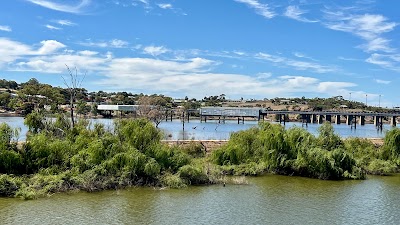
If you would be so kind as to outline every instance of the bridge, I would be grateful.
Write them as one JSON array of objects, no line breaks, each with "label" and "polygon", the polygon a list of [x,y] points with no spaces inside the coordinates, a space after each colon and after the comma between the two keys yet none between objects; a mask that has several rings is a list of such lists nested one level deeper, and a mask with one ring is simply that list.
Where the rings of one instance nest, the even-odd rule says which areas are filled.
[{"label": "bridge", "polygon": [[244,124],[244,118],[249,117],[259,120],[264,120],[265,116],[270,115],[277,115],[278,121],[285,124],[287,121],[287,115],[291,114],[300,115],[302,123],[306,125],[309,123],[322,123],[325,121],[330,122],[334,121],[337,125],[341,123],[341,117],[346,118],[346,124],[355,127],[358,125],[365,125],[365,117],[372,117],[376,126],[382,127],[384,117],[385,118],[389,118],[391,126],[396,126],[396,120],[400,115],[399,113],[388,113],[366,112],[335,111],[297,111],[275,110],[271,110],[263,108],[251,108],[229,107],[202,107],[200,110],[201,121],[207,121],[207,117],[216,117],[220,120],[222,116],[224,122],[226,117],[238,117],[238,124],[241,119]]},{"label": "bridge", "polygon": [[[186,112],[187,120],[189,120],[190,113],[199,112],[201,122],[207,122],[207,118],[211,117],[215,119],[217,117],[219,122],[225,122],[225,118],[237,118],[238,123],[243,122],[244,124],[245,118],[253,118],[257,120],[263,120],[268,115],[276,115],[279,122],[284,124],[289,121],[287,119],[288,115],[300,115],[302,124],[307,125],[310,123],[323,123],[324,121],[333,122],[340,125],[342,117],[346,120],[346,124],[355,127],[358,125],[365,125],[366,117],[372,117],[374,124],[378,127],[382,128],[384,118],[389,118],[391,126],[396,126],[397,122],[397,117],[400,117],[400,113],[388,113],[366,112],[336,111],[297,111],[277,110],[273,110],[262,108],[229,107],[202,107],[199,109],[189,109],[182,112]],[[139,105],[98,105],[98,110],[111,111],[116,111],[135,112],[139,109]],[[165,117],[167,122],[168,113],[172,122],[172,116],[176,111],[173,109],[165,109],[166,113]],[[181,117],[185,117],[185,113],[183,113]]]}]

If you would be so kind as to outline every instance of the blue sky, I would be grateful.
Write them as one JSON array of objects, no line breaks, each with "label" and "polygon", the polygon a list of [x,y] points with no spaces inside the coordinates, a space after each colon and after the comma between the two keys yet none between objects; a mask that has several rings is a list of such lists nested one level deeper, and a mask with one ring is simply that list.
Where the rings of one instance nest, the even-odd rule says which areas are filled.
[{"label": "blue sky", "polygon": [[205,96],[225,94],[232,99],[242,98],[307,97],[329,97],[341,94],[344,98],[366,102],[370,105],[378,105],[391,107],[400,105],[398,88],[400,71],[400,27],[399,1],[381,1],[367,0],[359,1],[277,0],[273,1],[259,0],[66,0],[9,0],[0,2],[0,78],[24,82],[33,77],[44,83],[49,83],[56,86],[63,86],[61,75],[67,76],[66,64],[70,67],[76,67],[80,74],[87,74],[82,86],[91,91],[124,91],[150,94],[155,93],[178,97],[186,96],[200,98]]}]

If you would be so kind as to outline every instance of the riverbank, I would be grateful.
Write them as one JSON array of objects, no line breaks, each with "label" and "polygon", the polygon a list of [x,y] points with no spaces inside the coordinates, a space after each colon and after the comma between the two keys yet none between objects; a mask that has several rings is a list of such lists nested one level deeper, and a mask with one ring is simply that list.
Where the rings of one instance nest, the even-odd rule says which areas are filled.
[{"label": "riverbank", "polygon": [[54,120],[46,120],[38,113],[27,115],[26,122],[30,132],[26,142],[18,144],[14,141],[12,129],[7,124],[1,124],[0,130],[5,136],[0,141],[0,195],[20,197],[26,199],[32,199],[54,193],[75,190],[93,191],[138,186],[181,188],[193,185],[223,183],[226,175],[259,175],[268,173],[317,178],[327,180],[366,179],[366,173],[377,174],[389,174],[398,171],[399,155],[393,147],[397,146],[396,137],[398,129],[386,133],[385,142],[381,147],[366,139],[354,138],[343,139],[334,133],[333,127],[329,124],[323,124],[319,129],[319,134],[315,136],[302,128],[296,127],[286,129],[278,124],[263,123],[245,130],[232,133],[229,141],[214,140],[208,141],[162,141],[162,132],[149,121],[142,119],[129,119],[117,120],[112,130],[105,128],[104,124],[95,123],[90,129],[88,120],[78,120],[72,129],[67,117],[60,115]]},{"label": "riverbank", "polygon": [[[216,149],[221,147],[227,144],[229,140],[162,140],[161,142],[166,144],[170,146],[176,145],[179,146],[187,146],[193,144],[198,144],[202,145],[205,149],[206,152],[209,153]],[[377,148],[381,147],[384,143],[384,139],[382,138],[365,138],[365,140],[371,141]],[[342,139],[346,141],[346,138]]]}]

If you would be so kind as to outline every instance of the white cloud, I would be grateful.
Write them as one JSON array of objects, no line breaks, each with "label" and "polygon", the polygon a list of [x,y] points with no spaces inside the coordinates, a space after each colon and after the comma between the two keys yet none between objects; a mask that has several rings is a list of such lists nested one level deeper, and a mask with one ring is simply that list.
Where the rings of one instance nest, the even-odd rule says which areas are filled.
[{"label": "white cloud", "polygon": [[126,47],[129,43],[125,41],[117,39],[113,39],[112,41],[111,39],[110,45],[115,48],[121,48]]},{"label": "white cloud", "polygon": [[308,22],[312,23],[315,22],[319,22],[316,20],[311,20],[304,17],[303,18],[303,14],[307,13],[307,11],[302,10],[297,6],[292,6],[292,5],[287,7],[285,12],[284,15],[285,16],[289,18],[303,22]]},{"label": "white cloud", "polygon": [[390,41],[384,38],[378,37],[376,38],[371,40],[366,43],[367,44],[360,45],[361,48],[368,52],[375,52],[379,51],[388,52],[393,52],[393,49],[389,47],[390,45]]},{"label": "white cloud", "polygon": [[53,40],[46,40],[41,42],[42,46],[37,52],[38,54],[42,55],[49,54],[53,53],[62,48],[63,48],[67,47],[63,44],[57,41]]},{"label": "white cloud", "polygon": [[148,46],[144,48],[143,51],[146,55],[147,54],[154,56],[157,56],[168,52],[170,50],[168,49],[163,46]]},{"label": "white cloud", "polygon": [[313,62],[302,61],[290,59],[285,57],[267,54],[268,53],[261,53],[256,54],[256,58],[272,62],[282,66],[288,66],[293,68],[297,70],[308,70],[319,73],[325,73],[334,72],[338,69],[332,66],[326,66]]},{"label": "white cloud", "polygon": [[91,47],[108,48],[124,48],[128,46],[130,44],[127,42],[122,40],[116,39],[115,39],[108,41],[93,41],[90,39],[88,39],[83,42],[79,42],[77,43],[83,46]]},{"label": "white cloud", "polygon": [[398,72],[400,72],[400,54],[384,54],[373,53],[370,57],[366,59],[366,62],[377,65],[383,68],[392,70]]},{"label": "white cloud", "polygon": [[360,59],[346,57],[340,56],[339,55],[338,59],[346,61],[360,61]]},{"label": "white cloud", "polygon": [[132,4],[136,6],[138,4],[134,2],[139,2],[143,5],[146,10],[150,10],[153,8],[150,6],[150,2],[147,0],[133,0],[134,3]]},{"label": "white cloud", "polygon": [[387,21],[387,18],[382,15],[372,14],[357,15],[347,14],[344,12],[333,12],[325,11],[325,15],[328,20],[324,25],[330,29],[351,33],[361,38],[367,42],[359,46],[366,52],[374,52],[378,51],[387,52],[391,52],[395,49],[390,48],[390,40],[382,37],[383,34],[392,31],[397,25],[396,23]]},{"label": "white cloud", "polygon": [[322,82],[318,84],[318,89],[320,92],[331,93],[338,93],[341,91],[339,90],[344,90],[347,88],[358,86],[356,84],[348,82]]},{"label": "white cloud", "polygon": [[61,28],[57,27],[56,27],[52,25],[47,24],[46,26],[45,24],[45,27],[51,30],[61,30]]},{"label": "white cloud", "polygon": [[378,79],[374,79],[375,82],[379,84],[390,84],[391,82],[392,81]]},{"label": "white cloud", "polygon": [[0,25],[0,31],[12,32],[10,31],[12,31],[11,27],[3,25]]},{"label": "white cloud", "polygon": [[246,4],[249,7],[255,9],[256,13],[268,19],[269,19],[273,18],[276,14],[271,10],[268,4],[263,4],[261,3],[257,0],[234,0],[237,2]]},{"label": "white cloud", "polygon": [[354,83],[322,81],[314,77],[300,76],[282,76],[273,78],[271,73],[260,73],[252,76],[243,74],[214,72],[215,68],[220,63],[209,59],[198,57],[178,61],[174,60],[163,60],[151,58],[142,58],[120,57],[114,56],[111,52],[101,53],[85,50],[71,50],[59,51],[66,45],[54,40],[42,41],[40,47],[31,46],[0,37],[0,46],[7,46],[0,49],[0,66],[9,71],[30,71],[42,73],[62,74],[66,72],[65,64],[71,67],[76,67],[80,70],[102,77],[96,84],[104,85],[100,89],[124,90],[151,93],[160,93],[174,96],[187,95],[199,98],[209,95],[217,95],[224,93],[235,98],[242,97],[257,97],[292,96],[301,93],[308,93],[320,96],[326,95],[330,96],[348,92],[347,88],[356,87]]},{"label": "white cloud", "polygon": [[19,59],[23,58],[27,56],[44,55],[52,54],[56,52],[60,49],[65,47],[65,45],[61,43],[54,40],[50,40],[42,41],[40,49],[35,49],[32,47],[25,44],[4,38],[0,38],[0,46],[2,46],[0,49],[0,68],[7,64],[12,63]]},{"label": "white cloud", "polygon": [[84,12],[84,8],[90,5],[91,1],[92,0],[80,0],[80,2],[79,3],[75,5],[71,5],[56,3],[52,1],[46,0],[26,0],[34,4],[50,9],[63,12],[78,14],[80,14]]},{"label": "white cloud", "polygon": [[6,38],[1,38],[0,36],[0,46],[2,46],[0,49],[0,67],[5,64],[10,63],[21,57],[23,55],[28,53],[32,51],[31,47],[16,41],[10,40]]},{"label": "white cloud", "polygon": [[58,23],[59,25],[66,26],[76,26],[77,24],[68,20],[58,20],[54,22]]},{"label": "white cloud", "polygon": [[88,56],[93,56],[98,54],[99,53],[95,51],[83,50],[85,51],[81,51],[77,52],[81,55]]},{"label": "white cloud", "polygon": [[267,79],[271,77],[272,75],[272,73],[268,72],[264,72],[266,73],[258,73],[256,77],[258,78],[256,79]]},{"label": "white cloud", "polygon": [[163,9],[172,9],[173,8],[172,4],[166,3],[159,3],[161,4],[157,4],[157,6]]}]

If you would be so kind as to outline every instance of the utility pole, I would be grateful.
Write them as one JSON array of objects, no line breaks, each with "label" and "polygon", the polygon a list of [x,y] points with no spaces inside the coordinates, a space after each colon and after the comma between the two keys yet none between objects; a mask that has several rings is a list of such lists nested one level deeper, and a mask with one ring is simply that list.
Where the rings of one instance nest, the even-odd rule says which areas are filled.
[{"label": "utility pole", "polygon": [[378,102],[379,106],[378,107],[380,108],[381,95],[380,93],[379,98],[379,104]]}]

